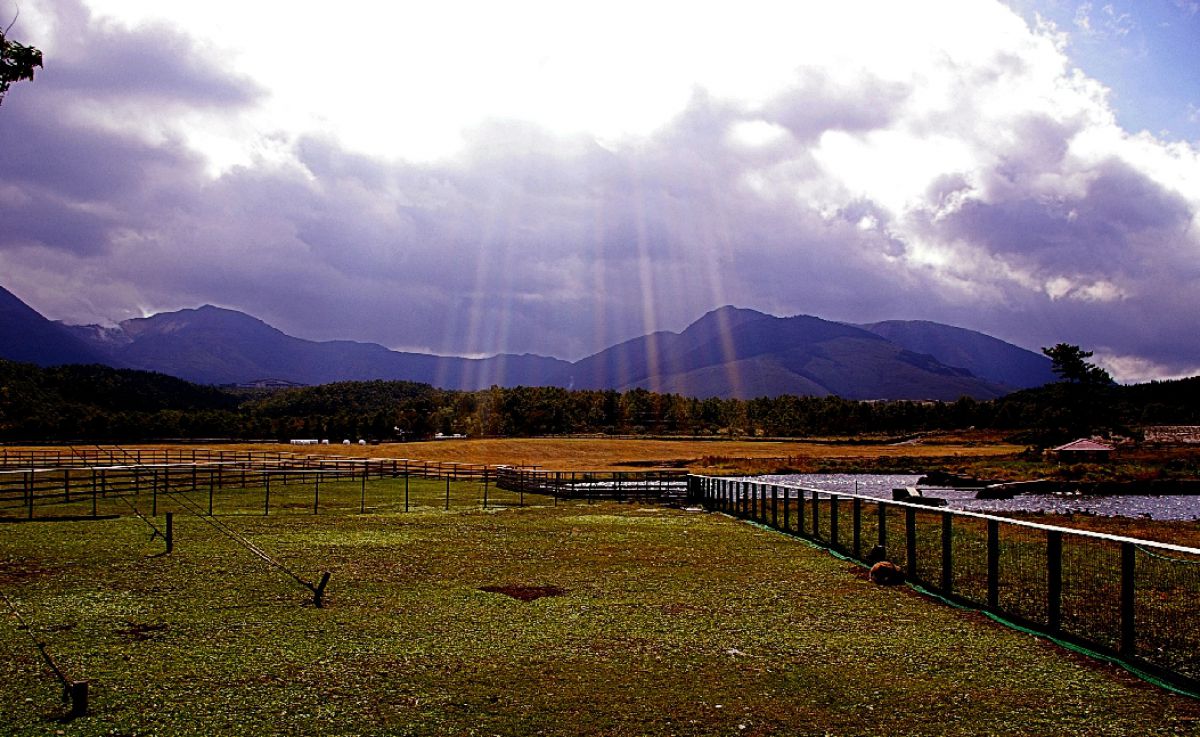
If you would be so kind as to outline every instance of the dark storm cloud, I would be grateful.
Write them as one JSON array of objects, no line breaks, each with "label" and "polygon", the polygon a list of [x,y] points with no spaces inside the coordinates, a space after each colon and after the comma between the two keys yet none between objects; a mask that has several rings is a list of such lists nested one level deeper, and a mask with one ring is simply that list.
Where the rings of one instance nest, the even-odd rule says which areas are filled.
[{"label": "dark storm cloud", "polygon": [[[974,88],[1019,72],[1021,64],[1001,54],[994,70],[971,71],[951,109],[913,112],[915,85],[801,69],[793,85],[758,105],[723,101],[699,90],[679,116],[637,141],[604,143],[587,136],[555,134],[526,121],[490,120],[467,132],[463,150],[452,159],[422,164],[365,157],[323,137],[299,138],[289,160],[238,166],[214,178],[182,143],[92,114],[98,101],[111,110],[243,109],[259,92],[186,38],[161,29],[133,31],[90,24],[78,3],[62,2],[62,19],[76,18],[58,71],[40,78],[0,114],[0,257],[22,294],[37,293],[36,307],[71,321],[109,320],[208,303],[245,310],[293,334],[318,339],[345,338],[458,353],[535,352],[573,358],[654,329],[677,329],[726,302],[782,314],[809,313],[840,320],[931,319],[985,330],[1032,348],[1064,340],[1149,360],[1168,371],[1199,365],[1195,234],[1189,230],[1197,206],[1122,157],[1083,163],[1071,154],[1071,142],[1092,124],[1087,117],[1017,112],[982,133],[971,128]],[[974,158],[971,168],[948,168],[904,211],[849,186],[815,154],[829,132],[856,136],[928,128],[939,116]],[[924,255],[939,248],[952,254],[940,260]],[[748,125],[760,138],[738,135]]]},{"label": "dark storm cloud", "polygon": [[133,29],[94,21],[90,12],[79,0],[50,0],[62,28],[48,52],[46,68],[39,75],[39,85],[51,88],[76,100],[84,99],[107,103],[118,101],[124,104],[136,101],[165,105],[236,107],[249,105],[263,92],[245,77],[230,73],[218,50],[204,47],[187,35],[162,25]]}]

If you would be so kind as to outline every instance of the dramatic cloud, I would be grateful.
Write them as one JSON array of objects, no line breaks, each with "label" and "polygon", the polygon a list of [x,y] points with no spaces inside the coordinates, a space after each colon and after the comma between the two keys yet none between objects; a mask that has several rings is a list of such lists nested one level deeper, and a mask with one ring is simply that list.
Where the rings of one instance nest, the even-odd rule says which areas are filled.
[{"label": "dramatic cloud", "polygon": [[[0,118],[0,281],[49,316],[73,322],[109,322],[153,311],[213,303],[245,310],[293,334],[319,339],[348,338],[453,353],[535,352],[573,358],[654,329],[679,329],[708,309],[728,303],[785,314],[804,312],[840,320],[931,319],[981,330],[1032,348],[1067,340],[1094,349],[1119,375],[1129,379],[1199,372],[1200,271],[1200,155],[1193,145],[1126,133],[1117,125],[1104,88],[1070,66],[1057,28],[1031,27],[1003,5],[983,0],[906,7],[856,2],[833,18],[816,14],[789,35],[765,29],[752,61],[771,75],[727,78],[706,61],[685,89],[675,77],[648,67],[665,100],[680,100],[652,126],[645,119],[597,132],[561,120],[492,115],[463,123],[453,154],[428,158],[382,154],[343,140],[336,130],[264,125],[270,86],[230,69],[207,43],[162,24],[129,27],[94,16],[79,2],[61,0],[43,7],[47,69],[36,81],[14,88]],[[743,26],[733,22],[726,40],[703,18],[688,24],[703,40],[682,40],[677,60],[666,36],[636,53],[679,71],[708,49],[725,59]],[[412,116],[434,115],[437,98],[405,99]],[[597,80],[580,72],[568,99],[580,99]],[[357,86],[357,95],[388,95],[389,89]],[[647,93],[630,89],[630,105]]]}]

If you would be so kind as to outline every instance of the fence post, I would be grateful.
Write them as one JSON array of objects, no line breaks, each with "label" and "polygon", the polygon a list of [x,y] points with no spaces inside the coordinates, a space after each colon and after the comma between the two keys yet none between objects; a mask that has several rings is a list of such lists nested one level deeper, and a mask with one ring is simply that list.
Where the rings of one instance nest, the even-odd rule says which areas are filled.
[{"label": "fence post", "polygon": [[32,481],[32,471],[23,474],[24,485],[25,489],[25,494],[27,501],[27,513],[28,519],[33,519],[34,513],[34,503]]},{"label": "fence post", "polygon": [[264,516],[269,515],[269,506],[270,484],[270,476],[268,471],[264,471]]},{"label": "fence post", "polygon": [[943,511],[941,530],[942,535],[941,544],[941,590],[943,594],[948,596],[953,593],[953,516],[949,511]]},{"label": "fence post", "polygon": [[912,580],[917,580],[917,545],[916,522],[916,510],[910,507],[905,509],[906,545],[906,558],[907,576]]},{"label": "fence post", "polygon": [[404,476],[404,506],[405,512],[409,512],[409,477],[410,479],[407,460],[405,461]]},{"label": "fence post", "polygon": [[70,469],[64,469],[63,473],[64,479],[64,501],[70,503]]},{"label": "fence post", "polygon": [[1062,578],[1062,534],[1058,531],[1047,531],[1047,559],[1048,569],[1047,592],[1047,612],[1049,629],[1051,633],[1057,633],[1061,630]]},{"label": "fence post", "polygon": [[318,512],[320,477],[321,472],[319,470],[314,472],[314,491],[313,514],[317,516]]},{"label": "fence post", "polygon": [[369,469],[368,467],[364,466],[363,475],[361,482],[360,501],[360,514],[365,513],[365,491],[367,476]]},{"label": "fence post", "polygon": [[797,488],[797,521],[798,533],[802,535],[806,535],[805,508],[805,497],[803,489]]},{"label": "fence post", "polygon": [[69,717],[80,717],[86,715],[88,708],[88,681],[75,681],[70,683],[68,689],[68,694],[71,704]]},{"label": "fence post", "polygon": [[812,533],[814,538],[820,539],[820,532],[819,491],[814,489],[812,499]]},{"label": "fence post", "polygon": [[861,522],[862,500],[856,495],[852,501],[852,549],[853,557],[861,560]]},{"label": "fence post", "polygon": [[158,477],[158,472],[156,468],[152,473],[152,516],[157,518]]},{"label": "fence post", "polygon": [[489,480],[488,475],[488,469],[485,465],[483,477],[484,484],[483,493],[483,508],[486,509],[488,508],[488,484]]},{"label": "fence post", "polygon": [[778,529],[778,487],[772,484],[771,489],[771,526]]},{"label": "fence post", "polygon": [[92,506],[92,517],[96,517],[98,512],[97,505],[97,487],[96,480],[97,476],[96,471],[93,467],[91,471],[92,482],[91,486]]},{"label": "fence post", "polygon": [[783,523],[783,531],[790,532],[790,502],[791,490],[785,487],[784,492]]},{"label": "fence post", "polygon": [[999,540],[999,523],[995,520],[987,520],[987,605],[989,609],[994,610],[998,609],[999,567],[999,555],[1000,551]]},{"label": "fence post", "polygon": [[1135,574],[1136,570],[1136,553],[1135,544],[1131,542],[1122,542],[1121,547],[1121,600],[1120,604],[1121,622],[1120,655],[1127,657],[1136,655],[1136,624],[1135,620],[1136,600]]},{"label": "fence post", "polygon": [[839,548],[839,531],[838,527],[839,511],[839,496],[836,494],[830,494],[830,540],[832,547]]},{"label": "fence post", "polygon": [[448,474],[445,478],[445,510],[448,511],[450,507],[450,477]]},{"label": "fence post", "polygon": [[216,471],[210,468],[208,494],[208,516],[213,517],[213,501]]},{"label": "fence post", "polygon": [[877,545],[886,552],[887,545],[887,512],[885,502],[877,502],[877,524],[878,528]]}]

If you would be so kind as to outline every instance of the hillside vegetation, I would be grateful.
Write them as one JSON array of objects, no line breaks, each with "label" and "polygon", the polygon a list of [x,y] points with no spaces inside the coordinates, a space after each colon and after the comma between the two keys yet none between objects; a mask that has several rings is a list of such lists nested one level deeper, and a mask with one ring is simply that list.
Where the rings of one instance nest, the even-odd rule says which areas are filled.
[{"label": "hillside vegetation", "polygon": [[416,439],[443,433],[462,433],[474,437],[520,437],[567,434],[668,435],[703,437],[804,437],[829,435],[892,434],[972,428],[1003,430],[1025,444],[1045,444],[1089,433],[1135,433],[1138,426],[1149,424],[1200,424],[1200,378],[1131,386],[1054,384],[989,400],[871,402],[829,397],[786,396],[748,400],[687,397],[635,389],[627,391],[521,387],[466,392],[438,389],[426,384],[388,381],[347,382],[280,390],[226,390],[194,384],[159,374],[92,365],[44,368],[0,360],[0,440],[133,440],[166,437]]}]

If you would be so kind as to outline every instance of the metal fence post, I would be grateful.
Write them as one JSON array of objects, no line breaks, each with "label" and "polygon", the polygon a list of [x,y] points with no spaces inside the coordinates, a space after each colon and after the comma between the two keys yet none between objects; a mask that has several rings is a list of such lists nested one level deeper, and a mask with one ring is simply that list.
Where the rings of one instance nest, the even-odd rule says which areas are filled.
[{"label": "metal fence post", "polygon": [[819,491],[815,490],[814,489],[812,499],[812,533],[814,538],[820,538],[820,532]]},{"label": "metal fence post", "polygon": [[790,501],[791,489],[784,488],[784,495],[783,518],[783,531],[790,532]]},{"label": "metal fence post", "polygon": [[772,484],[771,489],[771,523],[772,527],[778,528],[778,487]]},{"label": "metal fence post", "polygon": [[1127,657],[1136,655],[1136,623],[1135,619],[1136,601],[1135,575],[1136,569],[1136,550],[1133,542],[1122,542],[1121,547],[1121,596],[1120,605],[1121,627],[1120,650],[1121,655]]},{"label": "metal fence post", "polygon": [[856,495],[852,501],[852,549],[853,557],[861,560],[861,522],[862,500]]},{"label": "metal fence post", "polygon": [[1061,631],[1062,598],[1062,533],[1057,531],[1047,531],[1047,562],[1048,566],[1047,593],[1047,611],[1048,625],[1050,632],[1057,633]]},{"label": "metal fence post", "polygon": [[995,520],[987,520],[987,607],[995,611],[998,607],[999,577],[999,557],[1000,553],[999,536],[999,523]]},{"label": "metal fence post", "polygon": [[949,597],[953,592],[953,515],[943,510],[942,515],[941,535],[941,591]]},{"label": "metal fence post", "polygon": [[906,552],[907,576],[913,580],[917,580],[917,543],[916,520],[916,510],[911,508],[905,508],[906,546]]},{"label": "metal fence post", "polygon": [[829,494],[831,508],[830,511],[830,540],[832,547],[839,548],[839,531],[838,527],[839,511],[839,498],[837,494]]},{"label": "metal fence post", "polygon": [[886,551],[887,543],[887,512],[885,502],[877,502],[877,524],[878,528],[877,545],[881,548]]}]

